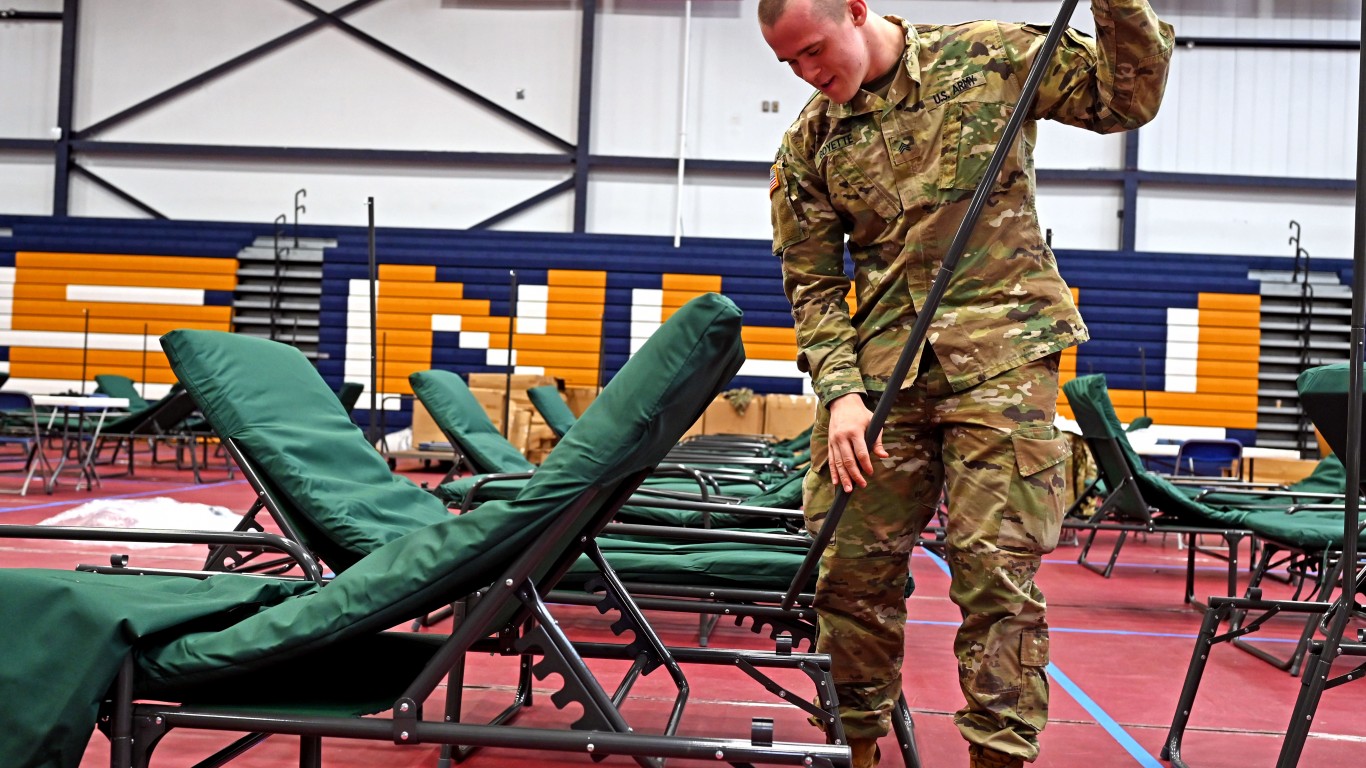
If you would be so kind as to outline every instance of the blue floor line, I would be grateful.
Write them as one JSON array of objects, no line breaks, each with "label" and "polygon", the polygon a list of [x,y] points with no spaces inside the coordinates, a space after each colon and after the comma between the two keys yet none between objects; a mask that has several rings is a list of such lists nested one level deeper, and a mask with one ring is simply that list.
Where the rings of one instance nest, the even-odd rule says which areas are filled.
[{"label": "blue floor line", "polygon": [[1072,696],[1097,722],[1100,726],[1144,768],[1165,768],[1162,763],[1143,749],[1124,728],[1117,723],[1093,700],[1083,691],[1053,663],[1049,663],[1046,669],[1050,677]]},{"label": "blue floor line", "polygon": [[[154,490],[115,495],[92,497],[102,499],[119,499],[158,495],[181,492],[213,489],[246,481],[243,480],[228,480],[215,483],[203,484],[193,484],[177,487],[173,486]],[[22,511],[65,506],[74,506],[84,503],[78,499],[63,500],[23,506],[0,509],[0,514]]]},{"label": "blue floor line", "polygon": [[[1144,768],[1165,768],[1162,763],[1144,751],[1140,745],[1092,699],[1088,696],[1051,661],[1046,668],[1047,673],[1083,707],[1110,736]],[[949,575],[949,568],[946,561],[930,552],[931,557],[945,574]]]}]

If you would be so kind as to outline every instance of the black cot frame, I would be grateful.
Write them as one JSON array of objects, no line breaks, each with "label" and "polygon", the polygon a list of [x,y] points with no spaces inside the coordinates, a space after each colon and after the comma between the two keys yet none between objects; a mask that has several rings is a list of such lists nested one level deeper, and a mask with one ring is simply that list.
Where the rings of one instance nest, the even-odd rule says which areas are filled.
[{"label": "black cot frame", "polygon": [[[300,768],[320,768],[323,736],[381,740],[401,746],[428,743],[444,744],[442,763],[448,766],[456,746],[503,746],[632,756],[641,767],[659,768],[667,757],[710,759],[735,765],[768,764],[835,767],[850,765],[826,655],[746,652],[707,649],[671,650],[658,638],[593,543],[612,513],[629,495],[644,473],[619,485],[588,532],[566,551],[557,542],[575,534],[576,516],[601,493],[591,487],[485,590],[468,614],[403,691],[386,717],[360,718],[251,712],[228,714],[214,707],[137,703],[135,670],[131,658],[125,661],[106,705],[101,727],[111,739],[111,768],[146,768],[161,737],[174,728],[240,731],[248,733],[201,764],[221,765],[271,733],[300,735]],[[557,705],[580,704],[582,715],[569,732],[498,724],[474,725],[459,722],[459,697],[448,696],[444,720],[423,720],[423,706],[442,681],[452,676],[466,653],[487,651],[542,659],[533,668],[538,678],[556,674],[563,687],[550,697]],[[800,744],[773,742],[771,722],[754,721],[749,741],[677,736],[689,690],[679,661],[736,666],[787,701],[824,720],[834,744]],[[600,568],[618,620],[612,627],[617,634],[631,632],[633,640],[627,644],[574,643],[565,635],[543,600],[536,576],[548,561],[555,563],[545,581],[552,584],[563,575],[580,551],[587,551]],[[667,670],[679,690],[663,734],[635,733],[619,709],[639,677],[661,667]],[[633,662],[614,692],[609,694],[585,664],[587,658],[615,658]],[[780,686],[763,672],[765,668],[796,669],[814,680],[817,705]],[[461,690],[457,681],[452,680],[447,694]]]}]

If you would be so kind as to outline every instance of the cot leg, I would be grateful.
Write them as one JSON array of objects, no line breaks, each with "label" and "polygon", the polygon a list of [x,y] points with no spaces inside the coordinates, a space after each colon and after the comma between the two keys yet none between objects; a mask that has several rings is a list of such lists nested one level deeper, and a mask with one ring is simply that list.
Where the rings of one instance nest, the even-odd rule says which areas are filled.
[{"label": "cot leg", "polygon": [[300,768],[322,768],[322,738],[317,736],[300,736],[300,753],[299,762]]},{"label": "cot leg", "polygon": [[1170,762],[1178,768],[1184,768],[1185,764],[1180,756],[1181,744],[1188,722],[1218,626],[1230,612],[1229,606],[1220,603],[1205,612],[1203,622],[1197,638],[1190,663],[1170,729],[1159,757]]},{"label": "cot leg", "polygon": [[109,734],[111,745],[111,753],[110,762],[111,768],[130,768],[132,764],[132,718],[131,714],[133,669],[131,654],[122,661],[115,685],[115,696]]},{"label": "cot leg", "polygon": [[893,713],[892,722],[894,732],[901,750],[906,768],[921,768],[914,731],[914,726],[909,708],[903,692],[899,698]]}]

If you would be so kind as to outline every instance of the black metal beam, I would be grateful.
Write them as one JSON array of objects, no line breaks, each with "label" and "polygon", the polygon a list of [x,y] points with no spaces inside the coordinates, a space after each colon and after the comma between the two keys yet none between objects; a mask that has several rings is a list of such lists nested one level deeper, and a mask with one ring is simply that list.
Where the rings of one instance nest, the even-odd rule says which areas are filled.
[{"label": "black metal beam", "polygon": [[73,127],[75,73],[77,52],[80,0],[64,0],[62,15],[62,31],[57,121],[59,132],[55,148],[52,216],[66,216],[69,212],[69,188],[71,164],[71,143]]},{"label": "black metal beam", "polygon": [[483,96],[432,68],[353,26],[334,14],[328,12],[304,0],[285,0],[285,1],[326,21],[336,28],[445,87],[478,104],[485,109],[564,150],[569,151],[575,149],[569,142],[512,111]]},{"label": "black metal beam", "polygon": [[30,151],[53,151],[57,146],[57,142],[53,140],[43,139],[5,138],[0,138],[0,151],[7,150]]},{"label": "black metal beam", "polygon": [[[73,138],[83,139],[90,137],[233,71],[326,26],[326,20],[316,19],[279,36],[143,100],[77,132]],[[332,13],[339,17],[345,17],[379,0],[355,0]]]},{"label": "black metal beam", "polygon": [[30,21],[35,22],[59,22],[63,20],[63,14],[59,12],[25,11],[10,9],[0,9],[0,22]]},{"label": "black metal beam", "polygon": [[1129,252],[1135,249],[1137,232],[1138,182],[1137,174],[1138,169],[1140,133],[1137,129],[1124,133],[1124,166],[1122,202],[1120,211],[1121,219],[1121,230],[1119,250]]},{"label": "black metal beam", "polygon": [[1236,175],[1226,174],[1201,174],[1178,172],[1161,172],[1141,171],[1136,174],[1138,182],[1148,184],[1163,184],[1177,186],[1208,186],[1253,187],[1281,189],[1293,189],[1309,191],[1352,191],[1355,187],[1355,181],[1351,179]]},{"label": "black metal beam", "polygon": [[547,189],[469,227],[472,230],[487,229],[498,223],[572,189],[576,189],[577,177],[571,177]]},{"label": "black metal beam", "polygon": [[464,165],[539,167],[567,167],[571,161],[570,156],[562,154],[474,152],[423,150],[397,150],[279,146],[254,146],[137,142],[110,142],[91,140],[71,141],[73,148],[84,153],[103,154],[183,157],[187,156],[232,159],[285,160],[370,163],[374,162],[453,166]]},{"label": "black metal beam", "polygon": [[1264,49],[1358,51],[1362,48],[1359,40],[1340,40],[1269,38],[1230,38],[1193,36],[1195,37],[1177,37],[1174,44],[1179,47],[1201,48]]},{"label": "black metal beam", "polygon": [[76,162],[72,161],[70,165],[71,170],[78,172],[103,189],[155,219],[165,220],[169,217],[130,194]]},{"label": "black metal beam", "polygon": [[[755,161],[717,160],[687,158],[687,167],[689,174],[704,173],[762,177],[766,182],[771,163]],[[676,173],[678,164],[677,157],[623,156],[615,155],[591,155],[588,160],[591,168],[653,170]]]},{"label": "black metal beam", "polygon": [[597,13],[596,0],[583,0],[580,52],[577,125],[577,136],[575,154],[574,188],[575,192],[573,231],[580,234],[586,231],[588,200],[588,178],[593,161],[590,155],[593,71],[596,46],[596,21]]}]

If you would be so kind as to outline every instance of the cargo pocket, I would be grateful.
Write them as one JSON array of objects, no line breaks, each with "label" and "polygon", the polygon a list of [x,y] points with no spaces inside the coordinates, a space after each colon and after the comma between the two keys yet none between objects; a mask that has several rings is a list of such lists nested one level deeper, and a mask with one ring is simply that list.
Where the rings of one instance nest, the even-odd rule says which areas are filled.
[{"label": "cargo pocket", "polygon": [[1011,437],[1016,466],[1007,501],[1007,507],[997,544],[1001,549],[1040,555],[1049,553],[1056,548],[1065,509],[1067,459],[1071,456],[1071,441],[1051,427],[1013,433]]},{"label": "cargo pocket", "polygon": [[955,102],[948,105],[944,124],[940,173],[940,189],[974,190],[984,174],[991,157],[1003,134],[1005,125],[1013,111],[1013,106],[998,102]]},{"label": "cargo pocket", "polygon": [[1046,629],[1022,632],[1020,652],[1021,678],[1016,716],[1022,721],[1042,730],[1047,720],[1048,696],[1048,687],[1045,667],[1050,663],[1049,636]]}]

